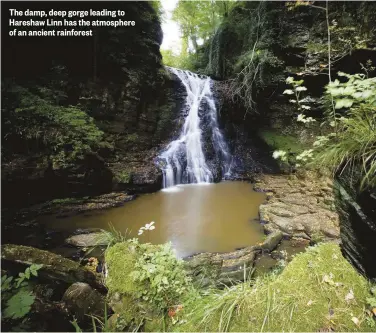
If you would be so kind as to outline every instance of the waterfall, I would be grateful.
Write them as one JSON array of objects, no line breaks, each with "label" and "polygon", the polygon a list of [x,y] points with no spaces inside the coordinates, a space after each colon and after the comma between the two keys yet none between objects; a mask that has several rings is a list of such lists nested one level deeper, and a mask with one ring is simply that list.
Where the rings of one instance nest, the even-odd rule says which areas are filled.
[{"label": "waterfall", "polygon": [[213,171],[209,165],[203,149],[203,118],[206,119],[208,128],[211,132],[211,141],[216,157],[220,164],[221,168],[222,177],[230,176],[232,158],[228,146],[218,125],[217,112],[212,87],[213,83],[210,77],[200,75],[187,71],[168,67],[169,70],[178,77],[184,86],[187,94],[185,106],[187,113],[184,124],[178,139],[171,142],[158,158],[163,161],[162,172],[163,170],[163,187],[165,188],[184,183],[209,183],[214,181]]}]

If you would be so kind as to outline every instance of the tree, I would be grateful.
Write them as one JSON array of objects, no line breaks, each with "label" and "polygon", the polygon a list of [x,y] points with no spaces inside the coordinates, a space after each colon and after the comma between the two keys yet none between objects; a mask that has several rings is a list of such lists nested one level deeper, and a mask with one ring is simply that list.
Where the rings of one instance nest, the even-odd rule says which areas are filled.
[{"label": "tree", "polygon": [[[192,53],[197,53],[199,40],[206,41],[211,37],[222,20],[228,15],[229,11],[235,2],[231,1],[229,2],[212,0],[210,1],[179,1],[173,13],[173,18],[180,26],[182,34],[183,44],[187,46],[189,40],[191,43],[193,48]],[[187,50],[183,48],[183,53]]]}]

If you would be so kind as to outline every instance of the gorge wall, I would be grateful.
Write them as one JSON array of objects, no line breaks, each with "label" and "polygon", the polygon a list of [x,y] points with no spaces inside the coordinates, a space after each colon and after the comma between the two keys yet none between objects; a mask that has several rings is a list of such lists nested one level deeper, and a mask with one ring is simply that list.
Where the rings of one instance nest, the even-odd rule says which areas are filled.
[{"label": "gorge wall", "polygon": [[[125,2],[121,3],[108,3],[108,9],[123,10],[136,22],[136,26],[125,29],[98,28],[94,33],[95,37],[73,37],[53,38],[45,37],[17,39],[7,36],[8,4],[3,5],[3,69],[2,73],[3,121],[2,178],[3,190],[8,195],[2,199],[5,206],[22,206],[49,199],[108,192],[114,189],[151,190],[161,187],[161,172],[155,168],[153,160],[158,151],[158,145],[175,131],[174,116],[179,110],[179,81],[171,77],[163,68],[159,48],[162,41],[162,34],[159,17],[149,2]],[[78,108],[94,119],[94,126],[103,133],[95,149],[88,150],[68,166],[56,165],[46,158],[48,144],[37,138],[33,138],[17,131],[17,126],[25,126],[16,110],[24,102],[26,94],[17,93],[22,90],[50,103],[46,91],[52,95],[53,106]],[[82,3],[57,3],[54,8],[75,10],[84,9]],[[56,125],[48,119],[49,115],[41,114],[39,133]],[[50,9],[47,4],[34,3],[35,9]],[[101,10],[104,4],[93,3],[90,8]],[[69,152],[70,147],[63,147],[63,153]],[[73,120],[69,119],[69,126],[76,125]],[[83,137],[83,146],[90,139]]]},{"label": "gorge wall", "polygon": [[[296,121],[298,112],[296,107],[283,92],[288,86],[285,81],[287,77],[292,77],[296,80],[304,80],[304,85],[307,89],[304,95],[306,104],[310,106],[310,110],[304,114],[319,120],[325,117],[325,102],[322,97],[330,75],[333,81],[339,71],[351,74],[362,73],[367,62],[376,63],[376,4],[372,2],[316,2],[312,5],[305,5],[281,2],[244,2],[235,6],[217,30],[213,38],[200,49],[200,57],[196,64],[197,70],[210,75],[220,80],[217,86],[222,99],[221,115],[236,158],[245,162],[244,175],[248,173],[255,159],[259,161],[262,156],[260,138],[270,146],[262,148],[270,155],[286,139],[286,148],[288,155],[296,155],[300,149],[294,150],[296,143],[302,143],[301,152],[305,143],[311,146],[315,136],[325,133],[325,127],[320,126],[320,120],[306,127]],[[359,180],[353,180],[352,184],[344,177],[337,175],[337,180],[343,191],[336,191],[337,207],[340,211],[342,248],[344,254],[362,274],[374,279],[376,275],[373,263],[376,255],[376,249],[373,244],[376,227],[374,206],[375,200],[375,188],[360,192],[356,190]],[[330,72],[328,60],[328,29],[330,34],[331,52]],[[366,73],[372,76],[376,73]]]}]

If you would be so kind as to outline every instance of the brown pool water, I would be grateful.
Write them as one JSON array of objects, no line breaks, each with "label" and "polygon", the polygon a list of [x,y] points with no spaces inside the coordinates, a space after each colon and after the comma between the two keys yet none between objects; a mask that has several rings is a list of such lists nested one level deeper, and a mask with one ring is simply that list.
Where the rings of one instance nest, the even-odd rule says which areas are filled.
[{"label": "brown pool water", "polygon": [[[124,206],[90,213],[89,215],[80,215],[63,219],[49,218],[47,222],[48,226],[54,229],[63,229],[74,230],[78,228],[97,228],[109,229],[109,223],[113,225],[115,229],[124,233],[128,230],[132,236],[139,237],[140,241],[157,244],[170,241],[175,249],[178,256],[182,257],[201,252],[225,252],[252,245],[262,241],[264,235],[262,226],[254,219],[258,217],[258,207],[265,199],[265,194],[254,191],[250,183],[237,181],[228,181],[215,184],[197,184],[181,185],[154,193],[142,195],[135,200],[127,203]],[[141,236],[137,235],[139,228],[152,221],[155,222],[155,230],[144,232]]]}]

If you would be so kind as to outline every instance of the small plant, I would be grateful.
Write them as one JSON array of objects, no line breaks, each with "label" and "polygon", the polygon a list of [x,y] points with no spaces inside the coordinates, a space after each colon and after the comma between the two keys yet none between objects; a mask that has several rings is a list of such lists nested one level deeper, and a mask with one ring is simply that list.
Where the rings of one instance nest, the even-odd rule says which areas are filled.
[{"label": "small plant", "polygon": [[156,222],[153,221],[148,224],[145,224],[145,226],[140,228],[138,232],[138,234],[139,236],[143,234],[145,230],[146,231],[150,231],[155,229],[154,223]]},{"label": "small plant", "polygon": [[32,304],[34,303],[35,297],[29,289],[26,280],[30,280],[32,276],[38,277],[38,271],[43,265],[34,264],[29,267],[23,272],[19,273],[19,277],[14,279],[12,276],[5,275],[1,277],[2,300],[6,305],[3,311],[3,318],[15,319],[19,319],[24,317],[30,312]]},{"label": "small plant", "polygon": [[185,273],[182,261],[176,258],[170,243],[153,246],[149,244],[139,244],[140,254],[134,266],[135,270],[130,274],[135,282],[146,283],[147,287],[142,290],[140,296],[143,300],[155,305],[161,310],[165,310],[170,307],[179,303],[179,299],[188,288],[190,280]]},{"label": "small plant", "polygon": [[[307,87],[303,86],[304,80],[296,80],[295,81],[293,77],[289,77],[286,79],[286,83],[291,85],[293,89],[286,89],[282,94],[289,95],[294,95],[288,102],[296,104],[299,113],[296,119],[299,122],[303,123],[307,126],[311,123],[316,121],[315,119],[309,116],[308,117],[303,113],[305,112],[311,109],[311,108],[308,104],[309,99],[302,97],[301,93],[307,91]],[[292,155],[283,150],[278,150],[273,152],[273,158],[278,159],[284,162],[287,162],[298,167],[312,159],[313,155],[313,149],[303,151],[299,154],[295,156]]]},{"label": "small plant", "polygon": [[297,121],[307,124],[315,121],[316,120],[311,117],[307,117],[302,113],[306,110],[310,110],[312,108],[311,107],[303,103],[306,103],[307,99],[302,99],[300,94],[304,91],[308,91],[306,87],[302,85],[305,82],[302,80],[295,81],[293,77],[289,77],[286,79],[286,83],[292,85],[292,89],[286,89],[282,94],[293,95],[296,97],[293,99],[288,100],[292,103],[296,104],[299,112],[300,112],[297,117]]},{"label": "small plant", "polygon": [[361,190],[367,187],[371,187],[376,185],[376,78],[366,78],[366,75],[360,74],[351,75],[339,72],[339,76],[347,79],[347,81],[341,83],[339,80],[329,83],[326,89],[328,97],[333,99],[335,103],[334,108],[339,111],[335,113],[328,111],[327,117],[330,124],[335,127],[335,131],[324,137],[319,137],[315,144],[315,156],[314,163],[320,167],[325,166],[333,170],[341,173],[348,169],[353,176],[359,168],[361,172],[359,188]]}]

